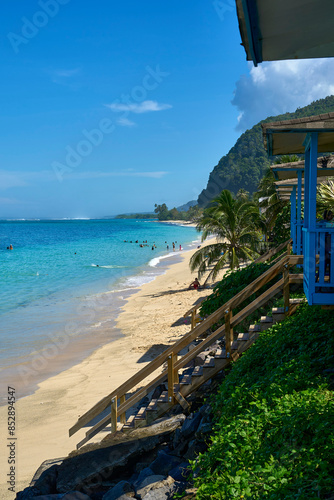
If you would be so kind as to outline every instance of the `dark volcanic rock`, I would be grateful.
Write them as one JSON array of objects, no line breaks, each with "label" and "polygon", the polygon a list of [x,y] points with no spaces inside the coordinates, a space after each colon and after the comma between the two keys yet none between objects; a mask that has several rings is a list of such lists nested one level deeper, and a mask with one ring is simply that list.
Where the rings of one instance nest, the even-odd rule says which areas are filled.
[{"label": "dark volcanic rock", "polygon": [[33,500],[60,500],[58,499],[65,500],[91,500],[91,498],[85,494],[82,493],[77,491],[71,491],[73,492],[69,492],[64,495],[54,494],[46,495],[42,495],[33,497]]},{"label": "dark volcanic rock", "polygon": [[20,492],[18,492],[16,496],[16,500],[30,500],[35,497],[35,496],[40,495],[40,491],[37,488],[33,487],[28,487],[26,488]]},{"label": "dark volcanic rock", "polygon": [[135,492],[130,483],[126,481],[120,481],[118,484],[111,489],[103,496],[103,500],[115,500],[132,498],[135,496]]},{"label": "dark volcanic rock", "polygon": [[42,473],[39,478],[35,482],[34,487],[38,489],[41,495],[46,495],[53,494],[57,493],[56,486],[57,476],[57,472],[59,465],[53,465]]},{"label": "dark volcanic rock", "polygon": [[188,462],[183,461],[177,466],[169,471],[169,475],[176,481],[181,482],[188,480],[191,470]]},{"label": "dark volcanic rock", "polygon": [[92,451],[65,459],[58,469],[57,492],[64,493],[70,490],[77,490],[85,492],[94,491],[94,488],[102,482],[111,478],[113,474],[120,470],[124,470],[127,465],[134,462],[146,452],[152,450],[157,446],[165,441],[181,424],[185,417],[180,415],[170,419],[164,420],[147,428],[142,429],[142,431],[150,432],[150,435],[141,439],[138,438],[139,433],[134,433],[136,439],[114,445],[96,449]]},{"label": "dark volcanic rock", "polygon": [[164,476],[155,475],[157,476],[151,476],[145,479],[141,488],[136,491],[137,497],[143,500],[154,499],[161,499],[165,500],[173,497],[171,496],[175,490],[174,484],[175,482],[173,478],[169,477],[165,478]]},{"label": "dark volcanic rock", "polygon": [[198,412],[192,416],[188,417],[184,422],[181,429],[181,435],[185,438],[187,438],[194,435],[197,429],[202,418],[202,415]]},{"label": "dark volcanic rock", "polygon": [[167,476],[169,471],[181,463],[181,459],[178,457],[170,455],[163,451],[159,451],[156,459],[151,463],[150,467],[156,475],[157,474],[161,474]]},{"label": "dark volcanic rock", "polygon": [[154,475],[154,473],[150,467],[146,467],[140,472],[137,478],[133,483],[134,488],[137,489],[138,489],[139,485],[148,477]]}]

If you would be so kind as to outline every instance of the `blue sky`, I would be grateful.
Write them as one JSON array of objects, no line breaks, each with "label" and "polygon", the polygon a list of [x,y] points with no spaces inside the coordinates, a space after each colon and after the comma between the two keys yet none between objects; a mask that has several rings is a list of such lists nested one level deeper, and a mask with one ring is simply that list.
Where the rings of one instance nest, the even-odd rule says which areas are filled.
[{"label": "blue sky", "polygon": [[267,116],[295,109],[334,92],[334,60],[292,61],[262,64],[258,69],[246,62],[239,33],[233,0],[164,1],[150,0],[97,1],[61,0],[2,0],[0,53],[2,62],[0,131],[2,139],[0,153],[0,217],[96,217],[126,212],[152,211],[155,203],[165,203],[171,208],[196,198],[207,182],[209,174],[221,157],[227,153],[242,132]]}]

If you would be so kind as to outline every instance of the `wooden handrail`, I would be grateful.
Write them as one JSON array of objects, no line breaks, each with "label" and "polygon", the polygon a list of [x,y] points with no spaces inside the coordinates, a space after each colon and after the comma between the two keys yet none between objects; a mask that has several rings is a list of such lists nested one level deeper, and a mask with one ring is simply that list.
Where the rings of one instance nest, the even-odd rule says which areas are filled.
[{"label": "wooden handrail", "polygon": [[[124,401],[124,395],[129,392],[143,380],[160,368],[172,353],[175,355],[224,317],[227,310],[231,310],[239,306],[242,302],[283,271],[285,265],[291,264],[290,259],[298,261],[298,259],[291,259],[291,256],[285,256],[235,296],[227,302],[181,339],[177,341],[174,345],[169,347],[146,366],[115,390],[102,399],[89,410],[82,415],[69,431],[70,436],[103,412],[109,406],[112,399],[116,397],[121,398],[121,403],[116,413],[120,416],[166,378],[168,374],[168,370],[166,370],[146,386],[138,391],[126,401]],[[254,310],[267,301],[281,289],[283,286],[281,280],[255,300],[235,316],[231,318],[231,327],[235,326]],[[174,363],[173,369],[176,371],[183,367],[209,344],[221,337],[225,330],[225,324],[210,335],[197,346],[185,355],[179,360]],[[89,431],[99,428],[100,430],[108,424],[108,415]],[[91,434],[88,430],[87,434]]]},{"label": "wooden handrail", "polygon": [[[251,303],[247,305],[244,309],[234,316],[231,322],[232,327],[236,326],[248,316],[254,312],[283,289],[284,280],[282,278],[269,289]],[[164,370],[161,374],[143,388],[139,390],[126,401],[122,402],[117,410],[120,416],[133,407],[139,401],[167,379],[168,371]],[[225,331],[225,325],[223,325],[205,339],[197,346],[179,360],[175,365],[175,370],[181,369],[208,346],[221,337]],[[93,427],[86,432],[86,436],[78,445],[79,448],[88,441],[110,423],[111,419],[111,415],[107,415]],[[292,275],[289,280],[290,283],[302,282],[301,275]],[[298,276],[298,280],[294,277]]]},{"label": "wooden handrail", "polygon": [[260,263],[264,262],[272,257],[289,245],[292,241],[292,239],[290,238],[276,247],[269,250],[264,254],[252,262],[255,263]]}]

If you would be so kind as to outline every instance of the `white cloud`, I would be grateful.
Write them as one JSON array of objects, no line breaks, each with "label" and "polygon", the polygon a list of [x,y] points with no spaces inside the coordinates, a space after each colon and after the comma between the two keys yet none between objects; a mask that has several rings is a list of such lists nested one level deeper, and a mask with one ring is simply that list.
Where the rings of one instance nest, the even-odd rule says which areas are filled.
[{"label": "white cloud", "polygon": [[244,130],[251,127],[261,120],[282,113],[295,111],[299,107],[303,107],[318,99],[334,94],[334,59],[317,59],[265,62],[256,68],[249,64],[250,70],[249,75],[242,75],[236,83],[236,89],[232,104],[238,108],[239,112],[237,130]]},{"label": "white cloud", "polygon": [[161,104],[155,101],[147,100],[140,103],[131,103],[129,104],[116,102],[111,104],[107,104],[106,106],[115,112],[129,112],[139,114],[150,112],[160,111],[172,108],[172,106],[168,104]]},{"label": "white cloud", "polygon": [[137,126],[136,125],[136,123],[124,117],[123,117],[118,120],[117,121],[118,124],[122,126],[129,127]]}]

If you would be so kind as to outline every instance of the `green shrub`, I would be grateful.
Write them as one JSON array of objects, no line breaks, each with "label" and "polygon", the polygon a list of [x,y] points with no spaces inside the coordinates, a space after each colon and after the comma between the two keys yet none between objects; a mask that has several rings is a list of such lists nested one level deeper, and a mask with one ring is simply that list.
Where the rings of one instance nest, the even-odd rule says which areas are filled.
[{"label": "green shrub", "polygon": [[[227,272],[221,281],[215,286],[212,294],[201,304],[200,315],[204,317],[210,315],[241,291],[270,268],[271,264],[265,263],[251,264],[244,268]],[[282,277],[281,273],[269,282],[242,302],[241,305],[233,309],[233,314],[235,315],[269,288]],[[269,305],[267,304],[259,309],[235,327],[235,332],[247,331],[250,324],[256,322],[262,315],[266,314]],[[212,329],[214,330],[224,322],[222,318],[217,324],[213,325]],[[274,299],[269,302],[273,303]]]},{"label": "green shrub", "polygon": [[200,456],[193,464],[196,474],[195,485],[199,488],[197,499],[252,499],[285,500],[292,499],[307,500],[323,498],[334,491],[334,403],[332,383],[323,370],[334,369],[334,315],[330,312],[306,305],[300,307],[294,316],[260,334],[259,339],[234,366],[211,403],[215,429],[208,451]]}]

